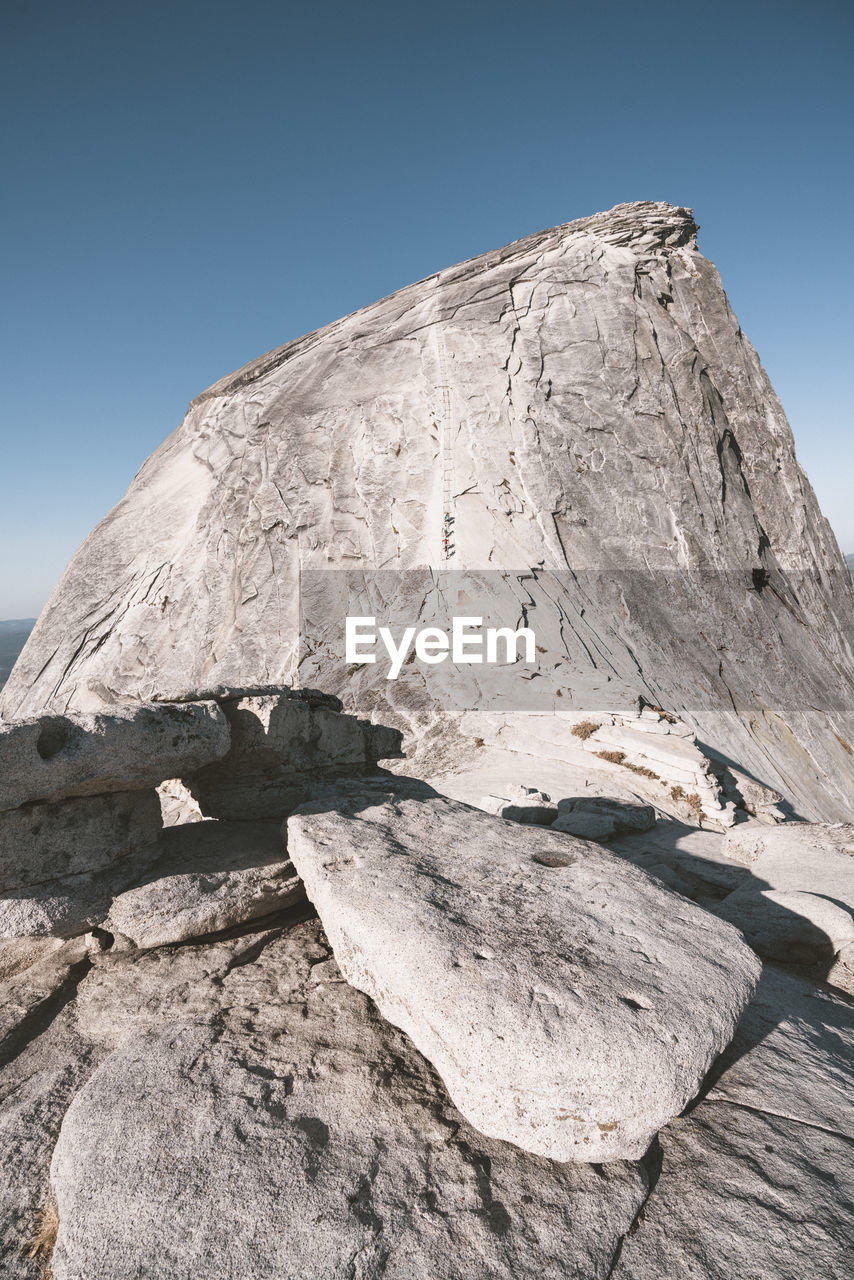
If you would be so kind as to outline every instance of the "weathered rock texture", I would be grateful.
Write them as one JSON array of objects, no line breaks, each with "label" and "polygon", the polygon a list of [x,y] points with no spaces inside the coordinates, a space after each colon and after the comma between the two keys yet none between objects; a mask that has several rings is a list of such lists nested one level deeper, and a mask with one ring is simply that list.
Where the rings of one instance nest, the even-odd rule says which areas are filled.
[{"label": "weathered rock texture", "polygon": [[70,875],[0,894],[0,939],[71,938],[96,928],[120,936],[124,942],[144,949],[217,933],[275,913],[304,898],[304,890],[286,854],[280,821],[200,821],[169,827],[157,840],[99,871]]},{"label": "weathered rock texture", "polygon": [[60,877],[20,889],[4,891],[0,896],[0,938],[9,940],[42,937],[70,938],[84,933],[100,925],[107,914],[115,897],[139,881],[160,853],[160,846],[155,842],[133,852],[133,856],[99,870]]},{"label": "weathered rock texture", "polygon": [[843,1280],[848,1275],[854,1235],[854,1113],[850,1104],[854,1082],[854,1005],[822,988],[766,965],[758,988],[731,1044],[715,1065],[703,1102],[660,1134],[659,1176],[653,1176],[651,1193],[611,1275],[617,1280],[652,1280],[681,1275],[723,1280],[745,1273],[763,1280]]},{"label": "weathered rock texture", "polygon": [[[481,672],[410,665],[394,683],[377,667],[350,672],[343,659],[343,612],[398,612],[413,622],[453,607],[454,585],[436,569],[461,569],[478,580],[504,623],[536,619],[541,680],[512,686],[520,710],[535,696],[547,707],[618,694],[628,705],[640,695],[680,716],[715,750],[788,799],[806,818],[851,820],[854,791],[854,667],[851,637],[854,601],[850,575],[795,456],[790,430],[768,379],[729,306],[714,267],[699,254],[689,210],[640,202],[546,231],[440,273],[263,357],[213,386],[193,403],[183,424],[144,465],[126,496],[84,543],[49,602],[3,692],[0,713],[7,718],[56,710],[98,710],[124,699],[185,699],[229,688],[303,685],[340,695],[348,708],[423,737],[424,729],[489,702],[491,685]],[[453,560],[442,559],[443,507],[453,508]]]},{"label": "weathered rock texture", "polygon": [[557,818],[553,824],[553,829],[587,839],[603,840],[632,831],[644,832],[654,825],[656,815],[652,805],[635,804],[610,797],[571,797],[559,801]]},{"label": "weathered rock texture", "polygon": [[[582,770],[585,781],[617,788],[630,784],[642,798],[668,814],[695,823],[705,820],[722,829],[733,824],[736,802],[724,791],[727,770],[701,747],[690,727],[669,713],[660,714],[644,706],[629,713],[557,711],[526,714],[487,711],[467,713],[462,719],[463,733],[480,734],[494,746],[545,760],[552,760]],[[739,793],[738,801],[743,808],[746,802]]]},{"label": "weathered rock texture", "polygon": [[366,769],[381,758],[400,755],[400,733],[342,713],[338,699],[316,694],[281,691],[269,694],[252,694],[225,698],[222,704],[230,728],[231,746],[226,757],[196,772],[185,772],[184,779],[204,814],[219,818],[240,820],[281,818],[297,805],[319,780]]},{"label": "weathered rock texture", "polygon": [[220,1280],[331,1280],[338,1277],[503,1280],[537,1277],[605,1280],[620,1239],[629,1228],[646,1192],[646,1174],[639,1165],[615,1164],[603,1169],[556,1164],[480,1136],[457,1114],[428,1064],[341,977],[315,924],[278,938],[270,933],[254,941],[104,958],[80,992],[79,1031],[110,1054],[70,1105],[53,1158],[51,1179],[59,1210],[59,1234],[52,1264],[55,1280],[143,1275],[149,1280],[215,1275]]},{"label": "weathered rock texture", "polygon": [[[640,203],[554,229],[441,273],[259,360],[205,392],[72,561],[0,700],[0,935],[0,974],[0,1271],[11,1280],[160,1278],[430,1280],[659,1280],[668,1277],[843,1280],[854,1249],[853,1006],[830,986],[854,991],[854,827],[782,823],[792,812],[830,822],[854,818],[854,589],[796,458],[782,411],[682,208]],[[536,659],[496,670],[406,658],[398,681],[344,657],[346,613],[401,627],[481,613],[492,624],[536,627]],[[455,801],[375,768],[398,755],[402,735],[421,757],[392,765],[455,786]],[[291,822],[292,854],[331,935],[340,971],[284,848],[282,818],[309,798]],[[728,920],[767,958],[810,968],[811,983],[766,963],[749,1005],[760,964]],[[740,807],[756,817],[722,839]],[[466,808],[471,796],[517,823]],[[559,829],[613,842],[610,853]]]},{"label": "weathered rock texture", "polygon": [[729,1280],[744,1274],[760,1280],[844,1280],[850,1269],[850,1252],[854,1231],[854,1143],[822,1129],[727,1105],[706,1103],[668,1128],[660,1139],[665,1169],[644,1211],[642,1228],[625,1240],[619,1261],[612,1272],[613,1280],[661,1280],[665,1277],[698,1276],[705,1280]]},{"label": "weathered rock texture", "polygon": [[102,796],[76,797],[54,803],[34,804],[0,814],[0,892],[32,887],[59,878],[98,871],[127,859],[154,842],[162,827],[161,808],[154,788],[144,791],[115,792]]},{"label": "weathered rock texture", "polygon": [[302,807],[288,821],[288,851],[322,920],[345,977],[375,1000],[382,1013],[405,1032],[436,1067],[460,1111],[482,1132],[552,1159],[595,1162],[642,1157],[657,1130],[686,1106],[715,1056],[727,1044],[757,978],[759,963],[734,930],[596,845],[542,829],[525,828],[446,799],[367,792]]},{"label": "weathered rock texture", "polygon": [[2,987],[2,1005],[0,1009],[0,1061],[12,1056],[26,1036],[21,1030],[38,1022],[39,1017],[55,1003],[57,993],[74,985],[75,978],[88,967],[86,943],[81,939],[63,943],[54,939],[22,940],[0,940],[0,983]]},{"label": "weathered rock texture", "polygon": [[716,913],[736,926],[759,955],[785,963],[808,964],[831,959],[847,946],[854,943],[854,915],[843,906],[821,895],[797,891],[772,890],[757,892],[749,888],[736,891],[721,903]]},{"label": "weathered rock texture", "polygon": [[46,716],[0,725],[0,810],[16,808],[30,801],[55,801],[62,798],[150,788],[182,772],[198,769],[224,755],[229,749],[229,727],[225,716],[214,701],[190,704],[117,707],[109,713]]},{"label": "weathered rock texture", "polygon": [[715,1066],[706,1096],[709,1101],[723,1101],[757,1112],[763,1112],[827,1131],[854,1142],[854,1110],[850,1104],[854,1089],[854,1002],[766,963],[758,989],[741,1020],[733,1040]]},{"label": "weathered rock texture", "polygon": [[[291,923],[238,937],[143,951],[26,940],[0,943],[0,1135],[6,1157],[0,1184],[0,1271],[7,1280],[84,1280],[141,1276],[157,1280],[213,1275],[229,1280],[343,1276],[493,1280],[604,1280],[612,1275],[657,1280],[684,1272],[703,1280],[726,1280],[747,1273],[769,1280],[847,1280],[854,1233],[851,1178],[854,1011],[852,1003],[768,966],[730,1047],[714,1066],[704,1102],[663,1129],[644,1164],[558,1164],[481,1135],[455,1110],[437,1076],[404,1036],[341,977],[319,925]],[[53,1251],[50,1205],[59,1208],[59,1238]],[[531,840],[548,833],[509,827]]]},{"label": "weathered rock texture", "polygon": [[139,883],[116,896],[102,925],[109,933],[118,934],[143,949],[200,937],[255,920],[303,899],[303,888],[286,853],[279,822],[210,822],[182,824],[165,831],[159,843],[160,855]]},{"label": "weathered rock texture", "polygon": [[789,866],[793,874],[799,873],[808,877],[811,870],[830,864],[843,868],[848,864],[854,869],[854,824],[837,824],[789,823],[782,827],[769,829],[764,825],[745,823],[728,833],[724,841],[723,852],[729,859],[755,868],[761,865]]},{"label": "weathered rock texture", "polygon": [[728,832],[723,844],[723,852],[726,857],[749,868],[750,874],[767,888],[783,892],[804,892],[821,895],[854,911],[854,825],[789,823],[771,827],[747,823]]}]

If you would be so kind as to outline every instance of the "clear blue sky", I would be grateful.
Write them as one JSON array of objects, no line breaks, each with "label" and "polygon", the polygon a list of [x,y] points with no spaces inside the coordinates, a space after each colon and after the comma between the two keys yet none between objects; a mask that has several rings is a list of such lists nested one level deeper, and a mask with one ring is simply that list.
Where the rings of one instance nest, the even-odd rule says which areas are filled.
[{"label": "clear blue sky", "polygon": [[854,551],[854,431],[851,420],[852,272],[851,62],[854,7],[845,0],[719,0],[713,4],[518,0],[295,4],[282,0],[144,0],[0,0],[0,96],[2,100],[2,501],[0,505],[0,618],[37,614],[77,544],[124,491],[141,462],[179,422],[191,396],[256,355],[445,266],[542,228],[632,199],[660,199],[691,205],[701,225],[700,246],[718,265],[739,318],[764,360],[794,427],[797,448],[845,551]]}]

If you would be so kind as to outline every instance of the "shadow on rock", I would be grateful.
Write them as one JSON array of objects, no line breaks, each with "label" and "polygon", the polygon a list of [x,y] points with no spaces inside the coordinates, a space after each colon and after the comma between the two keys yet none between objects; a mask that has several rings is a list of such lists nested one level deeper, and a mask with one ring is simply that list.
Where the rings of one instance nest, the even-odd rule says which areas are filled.
[{"label": "shadow on rock", "polygon": [[[825,906],[851,922],[850,909],[842,903],[807,893],[776,893],[772,885],[745,866],[721,857],[705,856],[680,846],[684,842],[711,835],[674,820],[662,819],[648,833],[628,835],[608,842],[608,848],[739,929],[763,961],[763,970],[753,998],[743,1014],[730,1045],[714,1063],[692,1108],[705,1098],[719,1080],[787,1020],[796,1016],[800,1027],[821,1026],[820,1038],[833,1037],[824,1024],[838,1006],[842,1023],[850,1028],[854,999],[842,989],[825,985],[838,953],[838,940],[820,924]],[[820,1005],[807,1001],[795,1016],[792,992],[814,994]],[[811,918],[786,904],[810,901]]]}]

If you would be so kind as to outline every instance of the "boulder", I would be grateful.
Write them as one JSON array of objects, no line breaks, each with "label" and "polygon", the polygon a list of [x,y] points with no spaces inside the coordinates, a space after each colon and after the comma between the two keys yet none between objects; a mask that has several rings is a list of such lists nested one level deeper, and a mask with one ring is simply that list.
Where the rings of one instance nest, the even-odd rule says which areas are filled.
[{"label": "boulder", "polygon": [[558,816],[558,808],[552,801],[548,794],[538,789],[517,784],[508,788],[508,796],[487,795],[482,798],[478,806],[482,811],[525,824],[550,826]]},{"label": "boulder", "polygon": [[631,832],[642,832],[651,829],[657,819],[654,806],[630,802],[606,796],[601,797],[573,797],[560,800],[558,804],[558,816],[552,825],[552,829],[587,839],[604,840]]},{"label": "boulder", "polygon": [[281,690],[267,694],[250,694],[226,698],[221,703],[230,727],[231,745],[225,758],[195,773],[185,774],[183,779],[205,815],[231,820],[282,818],[307,795],[308,784],[349,771],[361,772],[381,758],[400,755],[400,733],[342,713],[337,699],[299,691]]},{"label": "boulder", "polygon": [[591,844],[559,833],[516,826],[448,799],[372,793],[304,806],[288,820],[288,849],[346,977],[375,1000],[383,1015],[406,1032],[439,1072],[458,1108],[479,1131],[555,1160],[600,1162],[642,1156],[657,1130],[690,1101],[714,1057],[725,1047],[755,984],[760,965],[736,931],[624,861]]},{"label": "boulder", "polygon": [[36,803],[0,814],[0,895],[74,875],[102,870],[114,864],[131,859],[155,841],[161,829],[161,810],[157,793],[151,789],[72,798],[52,803]]},{"label": "boulder", "polygon": [[[118,1045],[71,1102],[57,1143],[50,1174],[60,1222],[52,1272],[55,1278],[144,1275],[149,1280],[212,1275],[226,1280],[295,1276],[305,1280],[357,1277],[505,1280],[530,1278],[606,1280],[621,1237],[628,1230],[646,1192],[646,1174],[640,1165],[616,1163],[603,1168],[553,1163],[481,1136],[454,1109],[428,1063],[341,976],[314,921],[287,934],[175,951],[104,956],[97,974],[117,981],[105,988],[101,1033]],[[216,1015],[200,1021],[202,992],[209,991]],[[82,1027],[91,1029],[91,1008],[83,1006]]]},{"label": "boulder", "polygon": [[0,724],[0,810],[15,808],[33,801],[54,801],[63,798],[151,788],[186,770],[195,770],[226,754],[229,744],[228,722],[215,701],[191,703],[135,705],[113,708],[109,713],[46,715],[27,720]]},{"label": "boulder", "polygon": [[123,861],[96,872],[73,875],[0,896],[0,937],[17,938],[36,936],[73,937],[98,927],[121,937],[124,945],[143,947],[161,946],[229,929],[283,909],[305,898],[302,886],[286,854],[279,822],[222,822],[207,820],[170,827],[154,842]]},{"label": "boulder", "polygon": [[0,898],[0,939],[71,938],[83,934],[99,926],[108,912],[114,898],[137,881],[159,855],[159,844],[153,843],[135,852],[134,857],[97,871],[70,875],[18,890],[7,890]]},{"label": "boulder", "polygon": [[722,852],[730,860],[748,867],[752,875],[768,888],[783,891],[802,891],[832,899],[854,911],[854,824],[786,823],[774,826],[751,822],[737,826],[726,834]]},{"label": "boulder", "polygon": [[107,931],[121,936],[141,948],[158,947],[222,931],[281,910],[303,899],[305,893],[285,850],[279,822],[229,822],[208,821],[172,827],[164,832],[159,843],[160,855],[140,883],[117,895],[102,926]]},{"label": "boulder", "polygon": [[775,890],[759,891],[748,885],[730,895],[714,908],[715,914],[735,925],[743,934],[753,949],[762,957],[794,964],[810,964],[831,960],[845,946],[854,942],[854,915],[834,901],[812,893]]},{"label": "boulder", "polygon": [[[342,979],[317,920],[242,936],[141,951],[27,940],[0,943],[0,984],[0,998],[17,1011],[0,1057],[0,1136],[9,1159],[0,1187],[0,1272],[11,1280],[40,1280],[51,1261],[51,1222],[60,1232],[52,1263],[55,1280],[140,1274],[159,1280],[185,1275],[327,1277],[351,1274],[501,1280],[697,1277],[725,1280],[744,1273],[770,1280],[847,1276],[850,1224],[854,1011],[850,1002],[765,964],[759,986],[707,1085],[706,1098],[688,1116],[666,1125],[643,1164],[558,1164],[478,1134],[454,1108],[432,1068],[368,1000]],[[550,834],[502,825],[531,840]]]}]

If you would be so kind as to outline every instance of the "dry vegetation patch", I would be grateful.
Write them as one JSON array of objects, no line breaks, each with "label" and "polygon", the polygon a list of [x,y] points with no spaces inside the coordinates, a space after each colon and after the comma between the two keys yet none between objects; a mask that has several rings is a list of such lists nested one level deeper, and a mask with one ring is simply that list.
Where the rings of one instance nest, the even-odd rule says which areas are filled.
[{"label": "dry vegetation patch", "polygon": [[647,767],[639,765],[627,760],[624,752],[611,750],[596,752],[596,756],[610,763],[617,764],[638,775],[660,781],[659,775]]},{"label": "dry vegetation patch", "polygon": [[42,1273],[42,1280],[51,1280],[53,1273],[51,1263],[57,1237],[59,1221],[56,1203],[50,1198],[40,1212],[37,1224],[37,1230],[27,1253],[28,1259],[44,1258],[45,1267]]},{"label": "dry vegetation patch", "polygon": [[583,740],[587,739],[600,728],[600,725],[589,721],[582,721],[572,727],[571,732],[573,735]]}]

